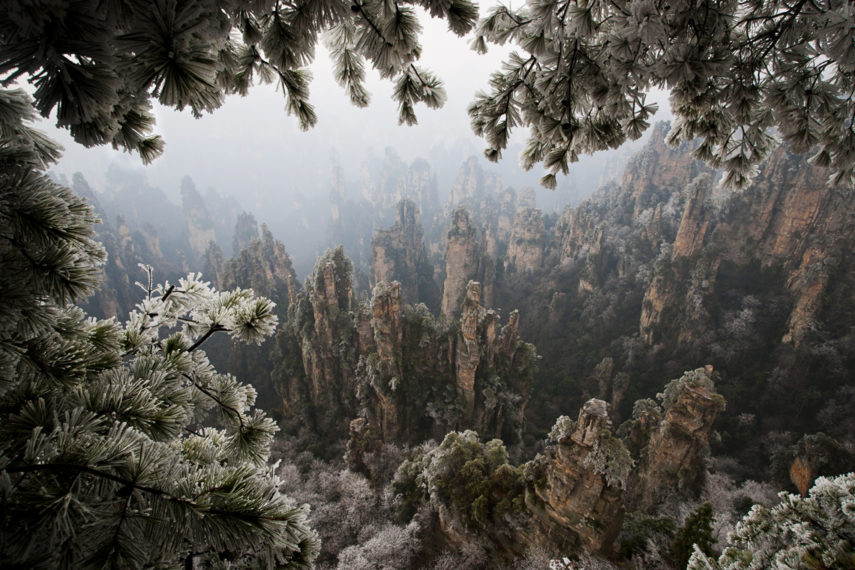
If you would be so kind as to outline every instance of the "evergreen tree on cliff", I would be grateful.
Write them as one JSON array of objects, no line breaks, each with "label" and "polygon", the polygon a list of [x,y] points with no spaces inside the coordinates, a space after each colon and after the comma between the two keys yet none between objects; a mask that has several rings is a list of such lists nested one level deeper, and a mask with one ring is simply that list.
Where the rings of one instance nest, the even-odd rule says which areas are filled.
[{"label": "evergreen tree on cliff", "polygon": [[316,536],[306,523],[306,511],[278,492],[278,480],[268,462],[269,444],[277,427],[253,406],[255,391],[231,376],[215,372],[200,348],[206,339],[220,331],[245,342],[258,342],[273,331],[276,321],[272,303],[247,291],[218,293],[192,275],[176,284],[154,287],[149,270],[144,299],[125,324],[90,319],[73,303],[93,291],[105,252],[94,240],[92,208],[69,190],[52,182],[42,172],[58,155],[58,148],[22,120],[32,118],[28,99],[21,91],[0,91],[0,405],[0,559],[4,566],[36,568],[114,567],[119,568],[227,565],[238,567],[309,566],[317,551]]}]

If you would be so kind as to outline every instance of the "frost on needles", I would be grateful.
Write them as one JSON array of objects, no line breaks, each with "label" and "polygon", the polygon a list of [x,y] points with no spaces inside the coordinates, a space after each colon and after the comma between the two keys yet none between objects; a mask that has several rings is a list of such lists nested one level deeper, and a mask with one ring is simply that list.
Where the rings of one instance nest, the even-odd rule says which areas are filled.
[{"label": "frost on needles", "polygon": [[0,317],[0,521],[0,560],[24,567],[136,567],[226,563],[237,567],[310,566],[318,550],[317,538],[307,523],[307,507],[297,506],[278,491],[279,481],[268,461],[270,444],[277,427],[263,412],[254,408],[255,390],[212,368],[201,347],[212,334],[225,333],[240,341],[258,343],[273,332],[276,322],[272,302],[243,290],[219,292],[193,274],[175,284],[155,285],[147,268],[143,299],[125,323],[89,318],[73,303],[94,291],[104,258],[103,248],[94,240],[92,207],[46,177],[42,169],[58,156],[58,147],[22,121],[32,117],[26,97],[21,91],[0,91]]}]

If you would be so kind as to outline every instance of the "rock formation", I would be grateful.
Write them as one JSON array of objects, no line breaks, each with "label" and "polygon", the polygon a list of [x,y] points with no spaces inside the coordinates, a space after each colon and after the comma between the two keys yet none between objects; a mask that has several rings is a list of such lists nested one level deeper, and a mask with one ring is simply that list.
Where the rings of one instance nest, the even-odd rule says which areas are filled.
[{"label": "rock formation", "polygon": [[[448,433],[439,446],[419,446],[399,469],[392,487],[411,514],[421,506],[429,506],[437,520],[436,538],[448,545],[458,547],[472,541],[485,546],[492,564],[499,566],[536,549],[551,557],[598,554],[608,556],[614,553],[614,542],[621,529],[625,512],[653,506],[666,494],[686,490],[691,478],[706,468],[702,455],[712,422],[723,401],[712,389],[710,368],[687,372],[681,379],[670,382],[661,396],[666,410],[648,400],[638,401],[636,417],[621,428],[624,440],[613,435],[609,406],[603,399],[589,399],[583,406],[576,421],[566,416],[559,417],[549,434],[544,453],[517,467],[509,464],[507,451],[499,440],[487,441],[472,431]],[[354,465],[370,444],[364,422],[354,422],[351,426]]]},{"label": "rock formation", "polygon": [[603,552],[609,550],[621,527],[624,511],[623,490],[631,465],[629,454],[621,442],[611,435],[607,404],[603,400],[591,399],[584,405],[575,424],[565,417],[559,420],[552,434],[556,441],[543,456],[533,461],[529,469],[537,474],[527,490],[526,504],[531,514],[531,523],[523,532],[528,543],[545,549],[551,553]]},{"label": "rock formation", "polygon": [[662,404],[661,411],[655,404],[638,407],[629,429],[630,448],[635,450],[637,465],[630,480],[627,504],[634,510],[649,511],[667,496],[675,494],[695,495],[701,490],[705,469],[702,455],[708,443],[713,423],[718,413],[725,408],[724,400],[715,390],[712,365],[687,372],[680,378],[669,383],[660,397]]},{"label": "rock formation", "polygon": [[436,181],[428,163],[420,158],[409,165],[402,161],[393,149],[387,148],[382,162],[375,160],[364,166],[362,176],[362,195],[380,215],[380,220],[387,220],[386,213],[394,208],[402,200],[411,200],[428,219],[439,209]]},{"label": "rock formation", "polygon": [[704,176],[695,180],[689,185],[687,198],[681,222],[674,242],[672,256],[677,257],[681,256],[686,257],[695,255],[703,246],[712,213],[712,209],[710,201],[711,187],[712,182],[708,176]]},{"label": "rock formation", "polygon": [[468,211],[463,208],[457,208],[452,212],[451,226],[447,235],[447,243],[445,257],[445,279],[443,285],[441,308],[441,313],[452,316],[457,314],[464,296],[466,286],[469,281],[477,278],[479,268],[480,250],[477,238],[477,230],[471,223]]},{"label": "rock formation", "polygon": [[496,258],[505,256],[512,230],[515,215],[517,208],[517,197],[513,190],[509,188],[503,191],[494,207],[490,208],[486,217],[484,232],[485,251],[490,256]]},{"label": "rock formation", "polygon": [[[275,239],[266,224],[262,224],[261,235],[254,238],[237,254],[223,263],[221,288],[225,290],[236,288],[252,288],[256,294],[264,296],[275,302],[281,319],[286,316],[291,299],[296,295],[295,284],[296,275],[291,259],[282,242]],[[236,236],[241,232],[236,231]]]},{"label": "rock formation", "polygon": [[[206,254],[212,273],[206,277],[213,280],[219,275],[218,287],[222,290],[231,290],[236,288],[251,289],[257,294],[271,299],[276,305],[275,310],[281,323],[286,320],[290,306],[297,292],[296,275],[291,259],[282,242],[275,239],[266,225],[262,223],[261,236],[251,240],[236,256],[217,264],[217,253],[222,257],[218,247],[210,247]],[[281,399],[272,376],[274,367],[273,342],[268,340],[259,346],[232,343],[220,338],[209,350],[209,355],[219,366],[254,386],[258,394],[257,403],[267,409],[274,410],[279,408]]]},{"label": "rock formation", "polygon": [[409,200],[401,200],[397,206],[397,220],[390,230],[375,230],[371,245],[373,257],[373,283],[397,281],[401,283],[403,297],[406,303],[424,302],[435,307],[437,294],[436,287],[432,277],[433,272],[426,259],[422,228],[419,222],[419,215],[415,203]]},{"label": "rock formation", "polygon": [[449,211],[456,207],[464,206],[474,212],[485,212],[485,203],[492,196],[499,196],[501,192],[501,181],[495,173],[485,173],[478,163],[478,158],[471,157],[461,166],[460,171],[453,187],[446,207]]},{"label": "rock formation", "polygon": [[258,226],[257,222],[254,216],[247,212],[242,212],[238,217],[236,222],[232,245],[232,252],[233,256],[238,256],[244,249],[248,247],[251,242],[259,237]]},{"label": "rock formation", "polygon": [[515,217],[507,252],[508,262],[520,271],[531,272],[541,268],[544,250],[544,223],[541,210],[525,207],[519,210]]},{"label": "rock formation", "polygon": [[202,198],[189,178],[185,177],[182,181],[181,189],[182,201],[182,210],[186,221],[187,239],[196,258],[202,258],[210,242],[216,242],[216,236],[213,222]]},{"label": "rock formation", "polygon": [[[166,255],[159,235],[154,226],[146,221],[134,225],[122,214],[116,214],[111,224],[109,212],[81,174],[77,173],[73,176],[72,190],[92,204],[101,221],[95,228],[99,239],[107,252],[107,261],[104,267],[103,285],[95,295],[82,304],[89,314],[103,318],[116,317],[122,320],[140,299],[142,292],[134,283],[144,276],[138,264],[152,265],[157,280],[174,280],[190,271],[183,252],[167,251],[170,255]],[[193,257],[193,252],[186,251],[187,256]]]},{"label": "rock formation", "polygon": [[414,202],[422,213],[429,218],[439,209],[438,195],[436,181],[428,162],[422,159],[416,159],[410,165],[401,186],[400,199],[405,199]]},{"label": "rock formation", "polygon": [[[783,341],[797,346],[814,329],[823,312],[827,290],[835,276],[853,282],[855,274],[840,264],[843,243],[855,236],[855,226],[848,221],[846,194],[826,185],[827,171],[806,164],[804,157],[793,156],[785,148],[778,148],[762,167],[755,181],[743,192],[721,198],[717,209],[713,207],[709,180],[703,177],[690,185],[680,225],[673,243],[672,260],[683,268],[676,274],[666,273],[657,275],[645,294],[645,304],[640,325],[642,336],[650,342],[657,341],[652,329],[667,319],[661,315],[666,308],[678,312],[695,311],[714,293],[721,264],[730,263],[746,272],[751,265],[783,271],[780,286],[789,292],[793,300]],[[695,330],[706,325],[708,319],[696,317],[681,320],[680,339],[690,340],[697,336]],[[688,288],[680,283],[692,282]]]},{"label": "rock formation", "polygon": [[349,265],[340,250],[324,256],[289,312],[288,326],[278,340],[281,362],[277,371],[287,416],[297,423],[308,425],[325,437],[343,438],[352,419],[364,417],[383,442],[412,443],[439,436],[451,429],[472,429],[513,442],[520,436],[535,350],[518,339],[518,314],[512,313],[506,325],[500,327],[498,314],[479,306],[479,283],[470,283],[458,332],[451,320],[437,321],[422,304],[412,308],[403,302],[401,284],[381,282],[375,286],[371,300],[354,306],[351,299]]},{"label": "rock formation", "polygon": [[694,159],[691,152],[695,145],[689,141],[673,147],[666,143],[666,136],[670,128],[670,124],[662,122],[653,126],[649,143],[629,161],[620,184],[621,191],[616,201],[629,217],[626,221],[634,221],[639,219],[645,211],[654,210],[659,204],[668,202],[670,196],[681,193],[689,181],[696,179],[700,174],[710,172],[709,168],[703,163]]}]

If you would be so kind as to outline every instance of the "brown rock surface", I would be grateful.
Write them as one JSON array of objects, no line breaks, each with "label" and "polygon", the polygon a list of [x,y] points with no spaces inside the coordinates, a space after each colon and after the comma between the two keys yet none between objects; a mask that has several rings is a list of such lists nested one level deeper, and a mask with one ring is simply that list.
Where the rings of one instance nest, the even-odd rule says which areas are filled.
[{"label": "brown rock surface", "polygon": [[[580,412],[573,432],[567,436],[560,437],[557,443],[541,458],[542,479],[527,490],[526,504],[531,514],[531,523],[524,533],[528,542],[555,553],[600,552],[609,550],[621,527],[624,513],[622,485],[610,483],[607,477],[597,469],[595,457],[601,446],[606,446],[610,440],[622,448],[622,444],[611,436],[606,401],[593,399],[588,401]],[[623,452],[628,461],[628,454],[624,448]]]},{"label": "brown rock surface", "polygon": [[[371,302],[352,307],[348,268],[339,251],[322,259],[289,313],[287,335],[279,335],[283,352],[281,378],[286,411],[296,420],[326,436],[343,437],[348,422],[360,416],[375,427],[381,442],[416,443],[430,437],[442,437],[448,430],[473,428],[511,443],[520,437],[534,357],[534,348],[518,338],[519,317],[515,311],[503,328],[497,313],[480,307],[480,285],[473,281],[467,289],[459,329],[444,320],[438,321],[422,306],[410,307],[403,303],[400,284],[382,282],[375,286]],[[299,350],[299,361],[292,357]]]},{"label": "brown rock surface", "polygon": [[401,200],[397,206],[397,222],[388,230],[376,229],[371,243],[373,262],[373,283],[397,281],[401,284],[401,293],[404,301],[412,303],[429,301],[425,298],[430,296],[428,289],[432,283],[432,271],[427,264],[423,233],[415,203],[409,200]]},{"label": "brown rock surface", "polygon": [[685,373],[681,378],[670,382],[661,396],[664,410],[658,426],[651,426],[649,441],[641,451],[637,467],[632,473],[627,501],[628,505],[634,510],[648,511],[654,507],[667,495],[675,493],[695,494],[701,489],[704,473],[703,454],[708,442],[715,417],[724,407],[724,400],[715,390],[712,375],[712,365]]},{"label": "brown rock surface", "polygon": [[477,334],[482,309],[479,303],[480,301],[481,287],[480,283],[470,281],[467,285],[466,294],[461,312],[460,331],[456,348],[455,371],[457,390],[465,403],[464,412],[470,416],[474,414],[475,398],[475,373],[481,358]]},{"label": "brown rock surface", "polygon": [[467,210],[458,207],[452,214],[451,227],[448,232],[445,259],[445,277],[441,305],[441,313],[452,316],[457,314],[466,291],[466,285],[470,280],[475,279],[478,273],[479,251],[476,228],[472,224]]},{"label": "brown rock surface", "polygon": [[544,223],[541,210],[530,208],[522,208],[517,212],[510,238],[507,254],[508,262],[521,271],[534,271],[540,269],[542,265],[545,244]]},{"label": "brown rock surface", "polygon": [[711,180],[705,176],[694,181],[688,188],[688,195],[681,222],[673,246],[673,256],[692,256],[699,252],[703,245],[712,212],[709,197],[711,189]]}]

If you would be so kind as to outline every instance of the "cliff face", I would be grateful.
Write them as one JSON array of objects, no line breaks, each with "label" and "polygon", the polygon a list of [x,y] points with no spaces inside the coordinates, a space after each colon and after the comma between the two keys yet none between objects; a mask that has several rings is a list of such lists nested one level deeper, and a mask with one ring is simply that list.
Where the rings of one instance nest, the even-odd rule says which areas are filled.
[{"label": "cliff face", "polygon": [[[805,337],[816,327],[825,306],[825,296],[831,282],[838,278],[852,284],[853,272],[840,263],[844,255],[842,244],[855,236],[855,226],[848,220],[846,193],[827,186],[828,173],[779,148],[763,166],[755,181],[744,191],[724,198],[716,209],[712,204],[709,180],[701,179],[690,185],[681,223],[673,244],[672,267],[655,277],[645,295],[645,306],[640,325],[641,334],[649,343],[657,340],[652,328],[663,322],[663,312],[668,306],[673,310],[694,312],[702,317],[699,306],[708,304],[716,289],[722,264],[730,264],[742,272],[752,271],[748,267],[755,266],[781,272],[779,286],[791,296],[791,309],[783,342],[799,346]],[[687,319],[678,335],[682,341],[691,341],[697,338],[697,330],[709,322],[708,318]],[[691,282],[689,288],[679,285],[680,281]],[[676,265],[677,274],[669,274]],[[703,280],[695,277],[702,272]]]},{"label": "cliff face", "polygon": [[503,258],[507,255],[516,216],[521,209],[535,209],[535,192],[530,189],[525,189],[518,194],[511,188],[502,189],[501,181],[497,175],[483,170],[474,157],[463,164],[446,206],[446,212],[450,212],[453,219],[455,208],[465,208],[469,213],[471,225],[478,228],[483,238],[483,251],[492,258]]},{"label": "cliff face", "polygon": [[259,238],[258,225],[255,217],[251,214],[243,211],[237,218],[232,244],[232,252],[233,256],[237,256],[245,249],[249,246],[252,241]]},{"label": "cliff face", "polygon": [[187,238],[192,251],[197,259],[203,256],[210,242],[217,242],[213,222],[202,198],[189,178],[185,178],[182,182],[181,192],[182,196],[182,209],[186,224]]},{"label": "cliff face", "polygon": [[383,159],[370,161],[365,165],[362,175],[362,195],[370,204],[381,220],[388,220],[386,213],[393,210],[401,200],[410,200],[429,220],[439,208],[436,180],[427,162],[419,158],[408,165],[398,157],[394,150],[387,148]]},{"label": "cliff face", "polygon": [[[841,263],[847,256],[848,245],[855,236],[855,227],[848,213],[851,201],[846,190],[827,186],[829,171],[806,164],[805,157],[793,155],[783,148],[778,148],[762,168],[755,183],[724,206],[726,214],[714,231],[713,238],[726,251],[729,258],[738,263],[754,258],[765,266],[779,265],[783,268],[786,288],[794,300],[783,341],[799,346],[807,334],[817,326],[825,306],[826,291],[832,281],[852,283],[855,276],[853,264]],[[735,231],[747,237],[743,243],[735,239]]]},{"label": "cliff face", "polygon": [[411,200],[426,216],[430,217],[439,210],[439,205],[436,181],[426,160],[416,159],[409,167],[401,189],[401,199]]},{"label": "cliff face", "polygon": [[487,222],[484,232],[486,253],[493,257],[501,257],[505,255],[510,239],[517,206],[516,195],[512,189],[505,189],[501,195]]},{"label": "cliff face", "polygon": [[559,257],[559,263],[564,264],[587,254],[593,246],[596,250],[591,252],[595,255],[599,253],[598,247],[600,240],[594,235],[599,229],[601,218],[599,213],[590,208],[588,203],[584,203],[576,208],[567,207],[563,212],[556,229],[557,240],[560,244]]},{"label": "cliff face", "polygon": [[164,253],[157,231],[151,224],[143,222],[133,229],[123,215],[117,214],[111,224],[107,212],[82,175],[74,174],[72,189],[92,204],[96,213],[103,220],[95,228],[99,239],[106,249],[108,256],[103,271],[103,283],[96,294],[81,305],[92,315],[104,318],[116,317],[122,320],[140,299],[143,292],[133,284],[144,276],[138,264],[150,265],[155,268],[156,280],[175,280],[189,269],[183,255],[176,251],[167,257]]},{"label": "cliff face", "polygon": [[637,468],[632,472],[627,503],[633,510],[648,511],[655,507],[665,496],[677,493],[690,495],[699,493],[703,484],[704,468],[703,453],[708,443],[713,423],[718,413],[724,409],[724,400],[715,390],[712,365],[685,373],[680,379],[672,381],[661,395],[663,409],[658,408],[652,401],[648,406],[637,408],[637,413],[631,422],[629,440],[636,453]]},{"label": "cliff face", "polygon": [[495,174],[484,172],[475,157],[471,157],[462,165],[455,183],[451,190],[450,198],[446,206],[449,210],[459,206],[465,206],[472,211],[484,212],[486,203],[492,196],[501,194],[501,180]]},{"label": "cliff face", "polygon": [[[614,542],[622,527],[625,512],[653,506],[665,495],[687,490],[690,478],[705,470],[703,454],[714,416],[724,403],[713,390],[710,370],[699,368],[668,384],[661,396],[665,410],[647,399],[637,403],[635,419],[621,427],[622,437],[613,436],[609,405],[601,399],[589,399],[574,420],[566,416],[559,417],[549,434],[542,454],[519,466],[510,465],[506,449],[500,440],[487,440],[472,431],[448,433],[439,445],[418,446],[398,469],[392,486],[408,516],[427,506],[437,520],[435,540],[457,548],[473,542],[486,550],[491,566],[504,567],[519,556],[539,550],[551,558],[584,554],[614,555]],[[364,448],[364,422],[351,424],[353,456],[358,459]]]},{"label": "cliff face", "polygon": [[534,271],[540,269],[543,261],[544,247],[544,223],[541,211],[530,207],[523,207],[516,213],[507,252],[508,262],[521,271]]},{"label": "cliff face", "polygon": [[361,416],[382,442],[412,443],[439,436],[451,429],[475,428],[481,432],[515,442],[520,436],[535,350],[518,338],[518,316],[513,312],[505,326],[500,326],[498,314],[479,306],[480,284],[469,284],[458,331],[451,320],[437,321],[423,305],[411,307],[404,303],[400,282],[378,282],[370,301],[355,306],[350,299],[350,266],[339,249],[334,264],[323,258],[289,314],[288,327],[278,340],[280,365],[277,371],[287,415],[294,422],[307,424],[325,437],[338,438],[347,433],[349,421]]},{"label": "cliff face", "polygon": [[[757,478],[768,465],[768,450],[760,441],[782,431],[845,434],[848,421],[843,411],[851,401],[851,372],[855,358],[851,323],[855,317],[855,265],[849,245],[855,240],[855,219],[851,214],[852,189],[827,187],[828,173],[782,148],[774,151],[751,185],[740,191],[727,191],[717,186],[718,174],[693,160],[690,145],[671,149],[661,139],[667,127],[658,127],[651,142],[628,164],[622,180],[603,189],[576,208],[566,209],[548,236],[541,272],[523,276],[506,271],[497,281],[493,305],[519,307],[523,315],[522,334],[536,343],[543,357],[533,393],[531,424],[547,430],[544,419],[581,404],[589,396],[614,402],[623,418],[631,414],[630,394],[656,394],[656,378],[710,361],[728,381],[720,390],[733,401],[723,420],[729,426],[738,425],[740,417],[765,417],[756,439],[725,435],[720,445],[737,454]],[[593,370],[604,357],[613,358],[612,380],[621,375],[623,401],[610,383],[598,384]],[[812,395],[793,399],[792,393]]]},{"label": "cliff face", "polygon": [[356,345],[356,332],[351,325],[352,293],[352,265],[339,248],[333,251],[328,250],[318,261],[303,289],[289,306],[287,326],[280,329],[274,354],[275,367],[273,377],[281,396],[284,415],[317,432],[326,433],[347,429],[347,420],[355,406],[351,380],[356,374],[355,363],[348,355],[347,347]]},{"label": "cliff face", "polygon": [[[276,303],[275,310],[281,323],[286,320],[289,308],[296,294],[296,275],[291,259],[282,242],[275,239],[266,225],[262,224],[261,235],[252,240],[235,256],[224,261],[218,248],[213,243],[206,254],[210,273],[205,277],[212,280],[219,276],[218,289],[231,290],[237,288],[250,289]],[[216,339],[217,343],[208,350],[209,356],[217,366],[252,384],[258,393],[257,404],[273,410],[279,409],[281,400],[272,376],[275,360],[272,355],[274,343],[269,340],[258,346],[232,343],[224,339]]]},{"label": "cliff face", "polygon": [[[557,442],[534,465],[539,476],[527,489],[526,504],[531,514],[531,523],[525,531],[527,543],[546,549],[550,553],[570,552],[601,552],[608,551],[621,528],[624,513],[623,492],[624,479],[631,464],[628,453],[621,443],[611,435],[606,401],[592,399],[587,402],[579,413],[578,421],[562,433],[556,434]],[[560,419],[556,429],[563,423]]]},{"label": "cliff face", "polygon": [[688,181],[692,181],[702,174],[712,172],[705,164],[695,160],[691,155],[694,145],[688,142],[673,147],[664,142],[670,127],[667,123],[658,123],[652,129],[650,142],[628,162],[620,185],[621,191],[616,199],[631,221],[636,221],[647,211],[653,211],[659,204],[668,203],[670,195],[684,191]]},{"label": "cliff face", "polygon": [[[484,436],[501,437],[510,442],[518,441],[523,420],[534,355],[533,348],[521,342],[518,336],[518,313],[512,313],[506,325],[501,327],[496,312],[486,310],[479,304],[480,284],[469,282],[457,333],[450,329],[443,330],[428,312],[405,309],[400,299],[398,283],[377,286],[371,303],[374,352],[360,357],[368,371],[363,384],[370,387],[371,398],[362,400],[368,421],[377,427],[384,441],[413,442],[430,437],[439,437],[451,429],[475,429]],[[431,417],[426,421],[425,412]]]},{"label": "cliff face", "polygon": [[401,284],[403,299],[409,303],[424,302],[430,306],[436,306],[436,286],[432,279],[433,269],[427,264],[422,228],[419,222],[419,215],[415,203],[409,200],[401,200],[397,207],[397,222],[388,230],[375,230],[371,245],[373,257],[373,283],[397,281]]},{"label": "cliff face", "polygon": [[462,208],[456,208],[452,214],[451,225],[447,235],[447,243],[445,257],[445,279],[443,285],[441,308],[441,313],[452,316],[457,314],[464,296],[466,286],[469,281],[477,278],[479,268],[480,250],[477,238],[477,231],[471,222],[468,211]]},{"label": "cliff face", "polygon": [[237,287],[244,288],[251,288],[259,295],[265,296],[277,304],[277,311],[283,319],[287,313],[290,301],[296,295],[295,284],[296,274],[290,257],[281,241],[275,239],[266,225],[262,224],[261,236],[253,239],[237,254],[222,264],[222,281],[219,285],[221,289],[229,290]]},{"label": "cliff face", "polygon": [[[136,172],[126,172],[112,166],[107,175],[107,189],[96,194],[80,173],[73,175],[72,190],[92,203],[101,221],[95,229],[108,254],[103,284],[97,293],[83,305],[93,316],[123,318],[140,299],[141,291],[133,284],[144,275],[137,265],[142,264],[153,266],[155,280],[174,282],[191,271],[198,271],[204,267],[209,244],[213,241],[227,235],[230,242],[235,217],[239,207],[233,199],[222,197],[210,189],[204,198],[197,192],[191,179],[185,177],[182,183],[182,207],[174,206],[160,189],[148,186],[143,176]],[[216,278],[216,274],[205,271],[205,278]]]},{"label": "cliff face", "polygon": [[711,187],[711,181],[709,177],[704,176],[692,182],[687,191],[687,197],[681,221],[674,242],[672,256],[677,257],[683,257],[692,256],[699,252],[703,246],[712,213],[712,208],[710,203]]},{"label": "cliff face", "polygon": [[138,231],[132,231],[124,217],[118,215],[114,224],[102,223],[98,228],[98,236],[109,256],[104,270],[104,283],[96,295],[83,306],[92,314],[107,317],[115,317],[122,319],[141,298],[142,291],[133,284],[143,276],[139,264],[150,265],[156,268],[159,279],[171,277],[184,268],[168,261],[162,253],[157,233],[151,225],[143,224]]}]

